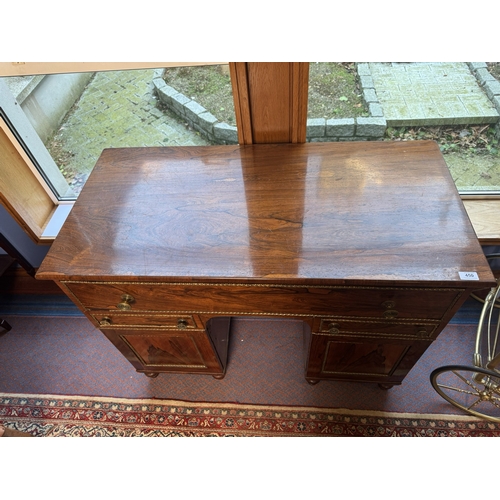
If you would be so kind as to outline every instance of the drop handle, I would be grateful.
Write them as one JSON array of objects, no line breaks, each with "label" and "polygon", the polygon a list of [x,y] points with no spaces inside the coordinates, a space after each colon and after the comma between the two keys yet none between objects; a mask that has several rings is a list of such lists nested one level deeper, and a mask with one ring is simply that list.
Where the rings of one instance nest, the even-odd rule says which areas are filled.
[{"label": "drop handle", "polygon": [[397,317],[399,313],[395,310],[388,310],[383,312],[383,317],[389,319],[393,319]]},{"label": "drop handle", "polygon": [[112,322],[111,318],[107,317],[104,317],[100,322],[100,326],[109,326],[113,323]]},{"label": "drop handle", "polygon": [[179,319],[177,323],[177,328],[180,329],[186,329],[188,327],[188,323],[187,320],[183,319]]},{"label": "drop handle", "polygon": [[395,308],[396,306],[395,302],[391,300],[387,300],[382,303],[382,307],[386,309],[383,313],[383,317],[387,319],[393,319],[397,317],[399,313],[398,312]]},{"label": "drop handle", "polygon": [[131,309],[131,305],[135,300],[133,296],[126,294],[125,294],[121,296],[121,302],[117,304],[117,308],[123,311],[126,311]]},{"label": "drop handle", "polygon": [[330,323],[328,328],[328,332],[331,334],[338,334],[340,331],[340,325],[336,323]]},{"label": "drop handle", "polygon": [[395,302],[391,300],[388,300],[384,302],[383,301],[382,306],[386,309],[394,309],[395,307]]},{"label": "drop handle", "polygon": [[425,327],[419,327],[418,331],[417,332],[417,337],[420,338],[427,338],[429,337],[429,333],[427,331]]}]

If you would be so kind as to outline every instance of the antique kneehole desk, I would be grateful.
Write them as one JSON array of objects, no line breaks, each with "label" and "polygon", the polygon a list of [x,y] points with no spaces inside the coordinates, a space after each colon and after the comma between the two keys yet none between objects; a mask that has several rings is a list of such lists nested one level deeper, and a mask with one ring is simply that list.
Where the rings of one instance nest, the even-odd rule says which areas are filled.
[{"label": "antique kneehole desk", "polygon": [[226,372],[231,317],[245,316],[296,319],[304,321],[304,363],[306,380],[313,384],[323,379],[373,382],[385,387],[399,384],[473,290],[496,285],[491,272],[437,144],[431,141],[407,142],[369,142],[105,149],[38,272],[36,278],[54,280],[138,371],[152,377],[164,372],[200,373],[222,378]]}]

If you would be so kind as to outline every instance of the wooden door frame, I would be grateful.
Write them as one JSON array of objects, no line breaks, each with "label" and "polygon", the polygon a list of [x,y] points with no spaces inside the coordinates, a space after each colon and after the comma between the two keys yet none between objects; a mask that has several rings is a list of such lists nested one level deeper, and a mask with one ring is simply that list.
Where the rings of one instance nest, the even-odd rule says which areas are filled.
[{"label": "wooden door frame", "polygon": [[306,143],[309,63],[297,62],[261,63],[257,62],[234,62],[229,63],[233,92],[238,133],[238,143],[243,144],[266,143]]}]

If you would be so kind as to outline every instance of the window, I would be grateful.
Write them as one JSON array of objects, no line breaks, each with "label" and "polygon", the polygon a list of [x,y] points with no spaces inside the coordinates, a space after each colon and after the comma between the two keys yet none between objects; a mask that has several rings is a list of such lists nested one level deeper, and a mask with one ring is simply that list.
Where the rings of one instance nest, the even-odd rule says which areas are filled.
[{"label": "window", "polygon": [[[353,140],[358,135],[360,139],[395,140],[423,139],[417,126],[408,124],[397,127],[387,123],[386,115],[380,116],[382,104],[378,99],[375,81],[371,73],[366,73],[371,63],[343,63],[343,69],[354,76],[354,92],[359,100],[352,102],[359,114],[355,117],[343,115],[341,104],[350,104],[351,94],[344,89],[333,104],[339,112],[318,117],[307,116],[307,138],[304,124],[307,112],[308,73],[313,74],[304,63],[231,63],[231,79],[234,92],[235,112],[238,127],[218,119],[210,110],[184,94],[171,87],[166,80],[154,79],[162,87],[163,99],[178,95],[171,104],[182,102],[187,117],[198,117],[201,113],[212,125],[217,141],[235,142],[235,133],[240,144],[256,142],[292,142],[338,140]],[[74,199],[85,177],[71,176],[71,168],[59,168],[24,113],[20,111],[10,89],[5,90],[5,78],[0,78],[0,123],[3,135],[0,139],[0,146],[8,145],[1,153],[10,158],[14,155],[19,168],[16,172],[17,177],[23,169],[22,181],[15,186],[0,186],[1,201],[36,242],[51,241],[57,232],[57,226],[48,234],[44,232],[53,215],[42,221],[37,213],[54,214],[63,206],[63,221],[66,200]],[[98,74],[102,72],[148,70],[183,65],[216,65],[220,63],[0,63],[0,77],[14,76],[84,73]],[[498,243],[500,239],[500,224],[497,217],[500,201],[491,198],[498,192],[492,189],[479,189],[462,190],[462,198],[474,197],[464,202],[481,242]],[[494,67],[484,63],[474,69],[476,80],[482,74],[484,92],[486,80],[491,82],[492,92],[496,92],[491,76],[498,82],[498,62]],[[27,186],[41,190],[37,207],[33,205]],[[462,127],[455,138],[471,140],[476,136]],[[487,151],[494,158],[497,138],[489,139]],[[57,198],[48,184],[62,183]],[[74,152],[69,147],[60,158],[71,159]],[[185,121],[196,133],[201,133],[194,122]],[[489,124],[487,130],[495,130],[498,137],[498,125]],[[0,163],[0,168],[12,169],[12,164]],[[54,178],[44,179],[49,170],[54,174]],[[384,137],[389,126],[393,135]],[[498,96],[494,93],[492,101],[498,104]],[[268,110],[270,103],[274,113],[270,116]],[[100,119],[111,124],[103,114]],[[0,184],[7,178],[0,174]],[[444,156],[450,162],[448,150]],[[282,115],[286,118],[280,121],[277,117]],[[490,172],[498,172],[496,165]],[[87,140],[85,136],[80,136],[81,141]],[[163,110],[167,114],[174,111]]]},{"label": "window", "polygon": [[[21,108],[24,116],[18,116],[17,125],[28,131],[31,127],[38,137],[37,144],[42,143],[50,155],[33,156],[36,167],[59,200],[74,200],[78,195],[103,149],[117,147],[202,145],[237,143],[237,134],[228,65],[210,65],[205,66],[185,66],[178,68],[152,68],[10,77],[3,78],[2,100],[15,100]],[[218,86],[224,86],[222,93]]]},{"label": "window", "polygon": [[500,63],[323,63],[310,63],[307,141],[365,140],[387,140],[400,141],[430,139],[438,142],[457,187],[462,194],[500,195],[500,125],[499,121],[500,105]]}]

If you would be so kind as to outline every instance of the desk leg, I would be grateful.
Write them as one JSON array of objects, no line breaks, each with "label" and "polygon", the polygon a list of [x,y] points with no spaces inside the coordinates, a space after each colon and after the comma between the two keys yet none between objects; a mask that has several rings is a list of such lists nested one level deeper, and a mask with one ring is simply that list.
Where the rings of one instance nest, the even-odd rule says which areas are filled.
[{"label": "desk leg", "polygon": [[314,379],[310,379],[306,378],[306,381],[311,385],[315,385],[319,383],[320,381],[321,380]]},{"label": "desk leg", "polygon": [[223,369],[223,373],[212,376],[216,379],[223,379],[225,375],[228,357],[229,339],[231,324],[231,317],[215,317],[210,319],[207,323],[206,329],[215,351],[217,354]]},{"label": "desk leg", "polygon": [[5,321],[6,320],[0,319],[0,329],[3,329],[4,331],[0,333],[5,333],[11,330],[11,326]]},{"label": "desk leg", "polygon": [[378,387],[383,390],[387,390],[391,389],[394,385],[395,384],[390,384],[380,383],[379,382]]}]

